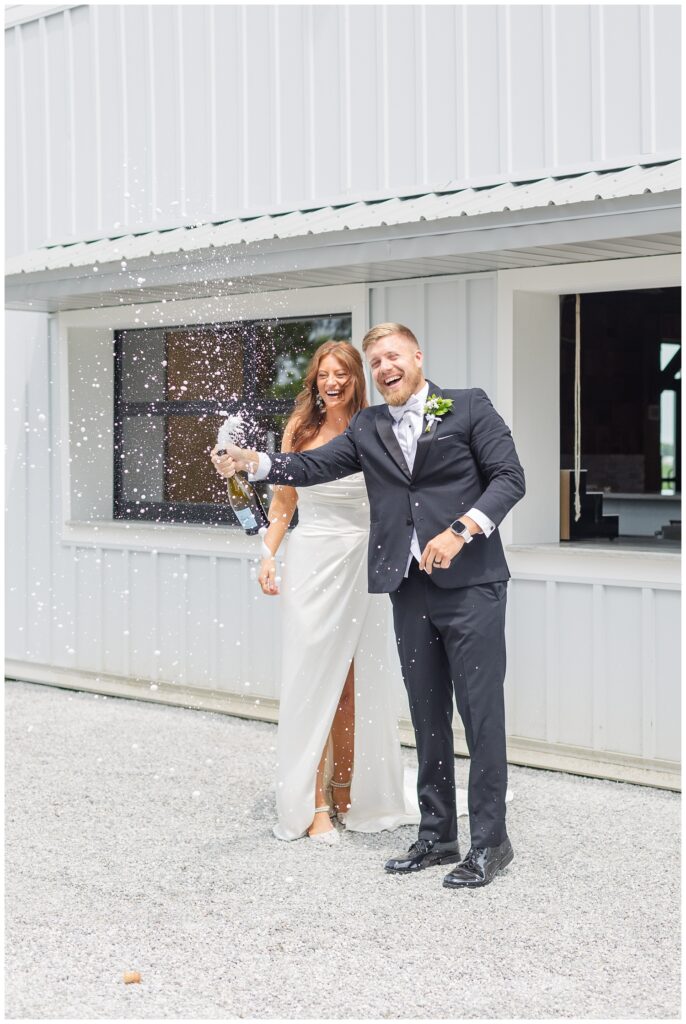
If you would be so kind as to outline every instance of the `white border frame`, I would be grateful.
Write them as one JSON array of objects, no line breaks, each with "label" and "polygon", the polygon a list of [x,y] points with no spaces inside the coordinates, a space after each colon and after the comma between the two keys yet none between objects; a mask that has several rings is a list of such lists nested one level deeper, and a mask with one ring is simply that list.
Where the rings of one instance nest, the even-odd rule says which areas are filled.
[{"label": "white border frame", "polygon": [[[69,382],[68,361],[70,329],[106,329],[115,330],[255,319],[277,315],[285,317],[327,315],[333,312],[351,312],[353,345],[361,351],[361,341],[368,327],[369,305],[367,284],[360,284],[265,292],[218,298],[158,302],[90,310],[68,311],[57,314],[61,456],[62,496],[61,543],[149,550],[152,544],[156,550],[197,552],[218,555],[257,554],[259,550],[257,539],[231,528],[154,523],[115,519],[98,519],[77,522],[71,518],[71,491]],[[365,365],[368,387],[371,394],[371,378]]]},{"label": "white border frame", "polygon": [[[554,295],[681,286],[681,255],[653,256],[500,271],[497,275],[497,373],[496,405],[506,422],[515,424],[518,401],[515,386],[515,296],[518,292]],[[575,555],[588,557],[594,554],[588,549],[547,543],[517,545],[513,517],[509,515],[501,527],[501,534],[513,570],[517,575],[531,572],[540,573],[542,559],[535,553],[540,549],[546,556],[545,561],[550,571],[559,556],[566,560]],[[642,571],[637,567],[636,578],[641,578],[646,569],[645,560],[652,553],[613,549],[612,557],[643,562]],[[681,559],[677,553],[668,555],[660,554],[661,558]],[[607,553],[602,548],[596,554]]]}]

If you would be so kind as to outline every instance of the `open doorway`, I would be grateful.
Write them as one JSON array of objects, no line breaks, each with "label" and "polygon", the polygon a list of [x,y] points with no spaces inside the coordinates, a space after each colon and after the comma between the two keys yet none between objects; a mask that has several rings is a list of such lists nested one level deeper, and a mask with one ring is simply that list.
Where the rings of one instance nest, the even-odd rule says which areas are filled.
[{"label": "open doorway", "polygon": [[563,482],[563,517],[570,501],[568,540],[624,537],[671,547],[680,543],[681,507],[681,332],[679,287],[581,294],[580,303],[580,440],[583,498],[581,520],[576,521],[573,513],[574,493],[575,382],[576,295],[563,295],[560,299],[560,464]]}]

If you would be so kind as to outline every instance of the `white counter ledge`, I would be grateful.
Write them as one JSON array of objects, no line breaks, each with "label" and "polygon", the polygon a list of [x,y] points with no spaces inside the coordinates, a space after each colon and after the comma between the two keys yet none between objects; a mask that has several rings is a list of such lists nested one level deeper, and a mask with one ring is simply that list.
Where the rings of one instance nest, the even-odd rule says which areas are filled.
[{"label": "white counter ledge", "polygon": [[535,544],[510,544],[505,547],[506,555],[513,578],[587,582],[679,589],[681,581],[681,552],[679,542],[646,542],[641,538],[622,538],[612,542],[603,538],[596,541],[562,542]]}]

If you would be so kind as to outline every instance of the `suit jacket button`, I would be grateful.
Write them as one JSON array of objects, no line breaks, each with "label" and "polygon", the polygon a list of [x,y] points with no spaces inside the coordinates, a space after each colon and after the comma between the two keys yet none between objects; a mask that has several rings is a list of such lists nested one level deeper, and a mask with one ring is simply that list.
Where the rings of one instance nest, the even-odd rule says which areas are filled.
[{"label": "suit jacket button", "polygon": [[407,525],[411,525],[413,524],[413,520],[411,518],[407,518],[406,523]]}]

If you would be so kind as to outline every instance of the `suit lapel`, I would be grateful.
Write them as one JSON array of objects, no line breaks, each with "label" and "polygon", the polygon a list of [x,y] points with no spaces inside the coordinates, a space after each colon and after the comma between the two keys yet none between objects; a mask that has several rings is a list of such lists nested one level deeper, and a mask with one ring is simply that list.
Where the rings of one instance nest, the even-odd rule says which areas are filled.
[{"label": "suit lapel", "polygon": [[384,407],[376,417],[375,423],[378,434],[389,454],[407,479],[410,479],[410,471],[392,427],[392,417],[387,407]]},{"label": "suit lapel", "polygon": [[[424,416],[422,423],[422,430],[417,442],[417,446],[411,478],[413,481],[417,477],[425,461],[436,434],[439,420],[434,420],[432,424],[427,428],[426,416]],[[442,395],[442,390],[432,383],[428,381],[429,386],[428,393],[428,397],[435,395],[440,398]]]}]

